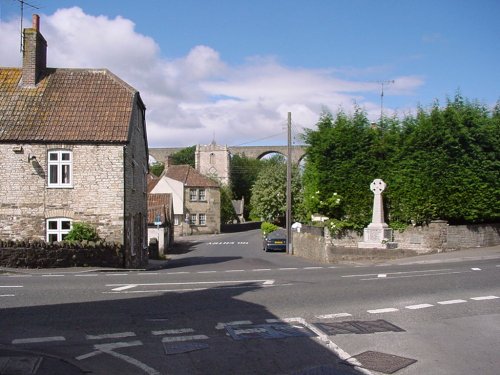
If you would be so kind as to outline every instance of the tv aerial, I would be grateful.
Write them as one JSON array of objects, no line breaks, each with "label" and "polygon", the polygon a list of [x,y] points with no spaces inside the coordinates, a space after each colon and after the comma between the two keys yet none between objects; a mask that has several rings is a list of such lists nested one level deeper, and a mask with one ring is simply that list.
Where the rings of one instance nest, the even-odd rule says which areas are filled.
[{"label": "tv aerial", "polygon": [[382,125],[383,119],[383,106],[384,90],[384,86],[385,86],[396,83],[395,82],[395,80],[384,80],[380,81],[377,81],[377,83],[381,85],[381,95],[380,93],[381,107],[380,122]]},{"label": "tv aerial", "polygon": [[23,49],[23,25],[24,9],[24,5],[26,5],[30,7],[35,9],[39,9],[40,8],[27,2],[23,0],[14,0],[17,1],[20,3],[20,50],[21,54],[24,50]]}]

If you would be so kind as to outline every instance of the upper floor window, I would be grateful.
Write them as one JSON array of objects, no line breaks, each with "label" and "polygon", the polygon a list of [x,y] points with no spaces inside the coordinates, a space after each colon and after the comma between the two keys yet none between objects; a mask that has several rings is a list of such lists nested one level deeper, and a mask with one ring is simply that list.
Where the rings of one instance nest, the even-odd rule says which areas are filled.
[{"label": "upper floor window", "polygon": [[190,201],[206,201],[206,190],[204,189],[190,189],[189,196]]},{"label": "upper floor window", "polygon": [[48,187],[72,187],[72,152],[67,150],[59,150],[55,151],[48,151]]},{"label": "upper floor window", "polygon": [[46,221],[46,234],[47,242],[63,241],[66,236],[71,229],[72,223],[71,219],[63,218],[53,218]]}]

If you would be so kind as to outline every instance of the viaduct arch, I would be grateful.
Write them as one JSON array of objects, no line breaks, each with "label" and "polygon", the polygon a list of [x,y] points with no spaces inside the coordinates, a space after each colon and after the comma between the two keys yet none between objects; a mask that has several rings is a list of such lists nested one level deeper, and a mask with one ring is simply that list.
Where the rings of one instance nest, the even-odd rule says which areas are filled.
[{"label": "viaduct arch", "polygon": [[[227,147],[230,154],[235,155],[237,154],[243,156],[243,155],[249,158],[259,159],[270,153],[278,153],[287,156],[287,146],[237,146],[231,147]],[[184,148],[149,148],[149,154],[160,162],[165,162],[169,156],[183,149]],[[291,146],[292,158],[292,163],[298,164],[306,154],[306,146]]]}]

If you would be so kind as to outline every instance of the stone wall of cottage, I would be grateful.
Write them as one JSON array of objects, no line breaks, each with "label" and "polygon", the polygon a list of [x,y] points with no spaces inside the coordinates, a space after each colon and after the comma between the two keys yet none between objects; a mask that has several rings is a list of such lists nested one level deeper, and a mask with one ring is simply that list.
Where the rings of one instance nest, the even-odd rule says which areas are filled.
[{"label": "stone wall of cottage", "polygon": [[130,131],[129,137],[130,141],[124,150],[124,157],[125,181],[121,180],[124,185],[124,205],[125,225],[125,250],[126,257],[125,262],[127,268],[136,267],[142,267],[147,264],[148,259],[147,242],[147,189],[146,176],[148,172],[148,153],[146,141],[144,115],[143,111],[136,102],[133,109],[132,119],[133,121]]},{"label": "stone wall of cottage", "polygon": [[198,234],[207,234],[220,233],[221,222],[220,219],[220,213],[221,205],[220,192],[218,188],[205,188],[206,192],[206,202],[193,201],[189,201],[189,190],[192,188],[185,188],[184,196],[186,200],[185,205],[186,212],[190,215],[203,213],[206,214],[206,225],[202,226],[198,225],[189,225],[189,232],[183,235]]},{"label": "stone wall of cottage", "polygon": [[[108,241],[123,243],[124,190],[123,185],[123,145],[78,145],[57,143],[59,144],[0,144],[0,239],[46,239],[46,219],[58,217],[87,222],[96,226],[100,236]],[[73,162],[72,166],[73,184],[72,188],[47,188],[47,160],[48,150],[72,150]]]}]

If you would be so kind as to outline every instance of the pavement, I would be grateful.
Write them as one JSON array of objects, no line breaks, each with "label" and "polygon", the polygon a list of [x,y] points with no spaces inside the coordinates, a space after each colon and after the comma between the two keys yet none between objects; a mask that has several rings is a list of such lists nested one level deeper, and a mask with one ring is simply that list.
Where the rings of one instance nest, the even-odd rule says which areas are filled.
[{"label": "pavement", "polygon": [[[91,373],[71,359],[57,357],[49,354],[23,350],[0,344],[0,375],[27,375],[31,374],[42,375],[78,375]],[[404,258],[379,260],[375,259],[355,261],[355,264],[369,265],[374,264],[396,264],[400,265],[419,264],[429,264],[453,262],[472,260],[500,259],[500,245],[480,248],[471,248],[452,251],[413,256]],[[48,269],[17,269],[0,267],[0,274],[39,273],[47,274],[54,273],[86,273],[91,272],[122,271],[127,272],[131,269],[102,268],[96,267],[82,268],[84,267]],[[140,270],[156,270],[164,268],[168,265],[168,260],[150,260],[147,268]]]}]

